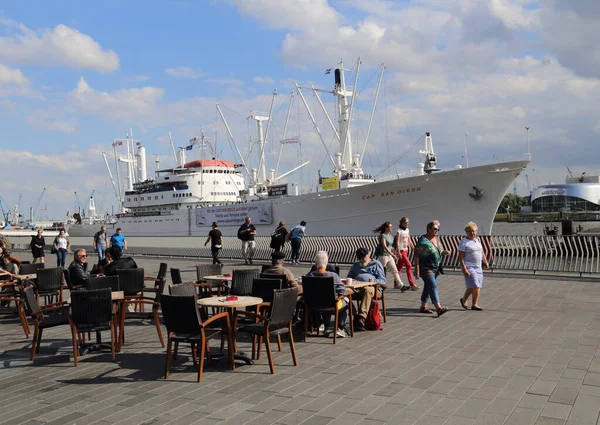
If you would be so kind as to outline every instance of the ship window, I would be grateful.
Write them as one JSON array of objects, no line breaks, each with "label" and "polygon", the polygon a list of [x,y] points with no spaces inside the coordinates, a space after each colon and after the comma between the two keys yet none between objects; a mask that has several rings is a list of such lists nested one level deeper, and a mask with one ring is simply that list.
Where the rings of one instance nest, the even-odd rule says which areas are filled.
[{"label": "ship window", "polygon": [[158,198],[158,196],[155,196],[156,201]]},{"label": "ship window", "polygon": [[163,199],[163,195],[161,195],[161,199]]},{"label": "ship window", "polygon": [[144,197],[141,197],[142,202],[144,199]]},{"label": "ship window", "polygon": [[218,173],[223,173],[223,170],[218,170]]}]

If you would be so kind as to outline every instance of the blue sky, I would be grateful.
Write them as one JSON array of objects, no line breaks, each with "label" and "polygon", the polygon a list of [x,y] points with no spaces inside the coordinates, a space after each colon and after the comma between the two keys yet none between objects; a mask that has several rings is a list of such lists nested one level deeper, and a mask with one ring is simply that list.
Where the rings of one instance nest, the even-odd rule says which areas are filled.
[{"label": "blue sky", "polygon": [[[153,152],[161,155],[161,165],[170,166],[171,157],[167,134],[170,130],[177,146],[183,146],[203,128],[211,135],[217,118],[214,106],[218,101],[243,152],[256,131],[245,121],[251,110],[267,111],[272,90],[278,88],[273,129],[267,152],[277,152],[288,98],[295,82],[331,89],[331,76],[323,74],[343,57],[348,68],[361,56],[360,96],[354,134],[361,145],[375,87],[377,66],[384,61],[387,67],[370,144],[364,161],[366,171],[377,174],[416,143],[425,131],[431,131],[442,168],[464,164],[463,134],[469,133],[469,165],[521,158],[526,150],[525,126],[529,126],[534,161],[527,171],[532,185],[563,181],[567,166],[575,172],[598,173],[595,151],[600,125],[596,103],[600,90],[600,54],[593,41],[600,28],[600,6],[593,0],[581,0],[574,6],[567,0],[424,0],[402,1],[370,0],[224,0],[220,1],[102,1],[91,7],[89,2],[65,1],[3,2],[0,7],[0,163],[4,172],[0,195],[10,209],[22,193],[21,210],[36,204],[43,187],[48,189],[41,203],[47,216],[59,219],[75,206],[74,190],[84,198],[95,189],[101,209],[108,210],[116,204],[101,155],[115,138],[123,137],[130,127],[147,149],[150,169]],[[282,171],[310,158],[311,165],[294,177],[309,191],[319,168],[328,173],[324,152],[300,102],[296,98],[288,137],[298,135],[303,141],[301,158],[294,147],[283,152]],[[415,167],[418,155],[414,151],[384,173],[400,173]],[[216,126],[221,156],[232,157],[222,126]],[[321,128],[328,126],[311,95],[307,96]],[[524,178],[517,183],[520,194],[528,193]],[[333,113],[332,99],[322,98]]]}]

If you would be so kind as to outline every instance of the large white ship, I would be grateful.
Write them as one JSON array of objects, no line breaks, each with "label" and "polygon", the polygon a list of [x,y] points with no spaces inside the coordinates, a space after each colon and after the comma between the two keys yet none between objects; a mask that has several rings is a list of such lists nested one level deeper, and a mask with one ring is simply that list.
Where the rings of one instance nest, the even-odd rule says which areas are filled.
[{"label": "large white ship", "polygon": [[[115,185],[123,211],[109,227],[120,227],[127,236],[153,236],[175,237],[206,236],[213,221],[219,222],[219,227],[225,236],[234,236],[247,215],[251,217],[259,236],[269,236],[281,220],[292,226],[303,220],[307,222],[307,233],[313,236],[351,236],[372,234],[372,229],[385,221],[397,223],[402,216],[409,216],[414,234],[424,231],[427,223],[434,219],[440,220],[444,234],[463,235],[465,222],[476,221],[483,236],[491,234],[494,216],[505,193],[515,179],[530,162],[525,160],[443,171],[438,170],[431,135],[426,132],[421,159],[413,176],[377,180],[363,171],[361,154],[352,152],[350,129],[355,92],[346,88],[343,65],[334,71],[335,83],[332,93],[337,99],[337,125],[327,116],[340,147],[334,158],[326,151],[334,170],[333,177],[321,178],[316,192],[299,195],[296,184],[278,184],[292,171],[275,177],[275,170],[265,170],[263,125],[272,115],[251,115],[258,125],[258,143],[261,155],[258,168],[248,170],[240,154],[239,164],[219,159],[204,159],[204,148],[201,159],[186,162],[186,148],[177,153],[177,167],[157,170],[153,179],[146,179],[145,149],[139,143],[136,154],[132,137],[113,145],[126,143],[127,157],[120,160],[128,164],[125,191]],[[72,224],[67,231],[72,236],[89,236],[99,229],[97,224]],[[302,93],[302,88],[297,86],[297,93],[304,104],[322,142],[326,145]],[[206,142],[203,137],[193,142],[205,146]],[[375,98],[376,102],[381,82],[380,77]],[[229,127],[221,114],[229,135]],[[358,74],[360,59],[355,70]]]}]

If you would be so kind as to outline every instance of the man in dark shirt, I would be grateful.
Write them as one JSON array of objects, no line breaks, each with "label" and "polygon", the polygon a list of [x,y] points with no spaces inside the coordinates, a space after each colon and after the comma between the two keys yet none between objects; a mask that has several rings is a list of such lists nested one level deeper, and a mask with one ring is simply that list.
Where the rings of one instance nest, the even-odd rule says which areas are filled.
[{"label": "man in dark shirt", "polygon": [[245,219],[245,223],[239,228],[238,233],[238,238],[242,240],[242,254],[246,264],[253,264],[252,260],[254,256],[256,244],[255,241],[256,230],[255,226],[251,224],[251,217],[247,216]]},{"label": "man in dark shirt", "polygon": [[212,229],[209,233],[204,245],[206,246],[210,240],[211,244],[211,252],[213,259],[213,264],[217,264],[222,265],[222,263],[219,258],[219,252],[222,247],[222,234],[220,230],[218,230],[218,223],[213,221],[212,225]]},{"label": "man in dark shirt", "polygon": [[89,276],[86,271],[87,261],[87,254],[85,249],[77,249],[74,253],[74,260],[70,264],[68,268],[70,280],[73,287],[80,286],[86,286],[88,282]]},{"label": "man in dark shirt", "polygon": [[117,246],[111,246],[106,252],[106,256],[109,262],[104,268],[104,275],[109,276],[113,276],[117,275],[117,269],[134,269],[139,268],[135,262],[131,257],[127,256],[123,256],[121,249]]}]

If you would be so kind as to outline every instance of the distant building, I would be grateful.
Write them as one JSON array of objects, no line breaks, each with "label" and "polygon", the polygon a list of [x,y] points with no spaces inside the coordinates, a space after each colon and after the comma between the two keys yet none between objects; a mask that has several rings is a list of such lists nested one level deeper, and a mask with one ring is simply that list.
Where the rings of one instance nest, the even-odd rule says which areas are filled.
[{"label": "distant building", "polygon": [[532,208],[533,212],[569,212],[592,211],[600,211],[600,176],[588,176],[584,173],[579,177],[567,176],[565,184],[559,184],[539,186],[532,191],[531,198]]}]

